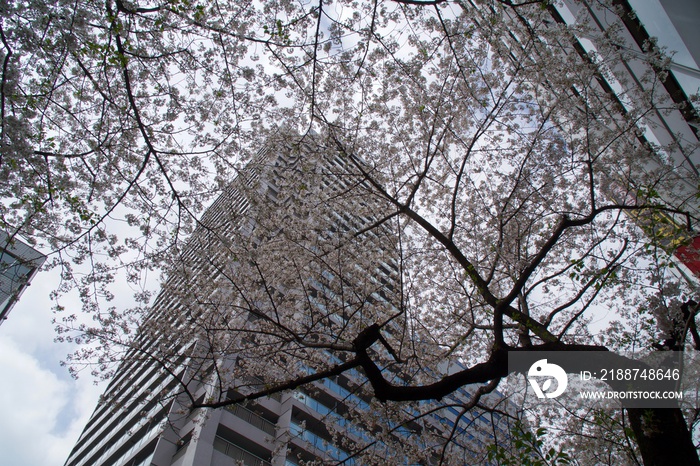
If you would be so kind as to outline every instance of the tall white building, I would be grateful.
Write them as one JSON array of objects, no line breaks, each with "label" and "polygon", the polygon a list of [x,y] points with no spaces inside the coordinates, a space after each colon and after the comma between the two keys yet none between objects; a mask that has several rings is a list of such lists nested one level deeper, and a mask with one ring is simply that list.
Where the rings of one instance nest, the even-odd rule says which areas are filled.
[{"label": "tall white building", "polygon": [[[645,229],[653,229],[663,248],[671,255],[684,278],[694,284],[700,276],[700,236],[693,232],[699,230],[695,220],[691,220],[692,231],[687,229],[688,218],[684,213],[689,213],[691,219],[700,218],[700,203],[697,195],[700,178],[700,42],[697,26],[700,22],[700,2],[693,0],[613,0],[606,2],[591,0],[562,0],[548,3],[540,20],[549,27],[567,26],[569,32],[548,46],[575,57],[563,71],[575,75],[590,67],[597,71],[591,82],[577,81],[569,89],[561,88],[556,92],[563,92],[574,101],[584,102],[592,108],[591,120],[596,122],[587,128],[594,140],[608,129],[617,128],[617,137],[626,138],[627,149],[631,152],[642,149],[649,154],[632,167],[632,173],[609,173],[604,183],[607,196],[623,203],[634,202],[639,190],[645,191],[648,186],[634,186],[637,181],[657,177],[658,183],[653,183],[654,196],[648,201],[656,205],[664,204],[683,213],[678,214],[657,211],[638,223]],[[540,59],[526,45],[532,38],[520,27],[528,21],[507,1],[497,7],[516,25],[510,34],[501,38],[512,53],[512,61],[537,64]],[[487,21],[494,5],[471,0],[470,5],[484,16],[474,15],[474,22]],[[636,202],[647,202],[643,195]],[[548,86],[544,77],[541,86]]]},{"label": "tall white building", "polygon": [[[440,455],[449,455],[460,463],[484,463],[486,447],[508,437],[508,410],[501,395],[492,394],[482,399],[495,405],[495,411],[461,409],[472,397],[466,388],[439,402],[387,406],[372,400],[362,385],[363,377],[354,370],[308,383],[303,386],[217,409],[187,409],[192,402],[215,403],[267,389],[287,376],[312,375],[324,367],[342,363],[342,353],[330,349],[364,326],[387,321],[397,310],[395,287],[398,274],[396,241],[389,228],[378,227],[368,234],[358,234],[379,219],[381,204],[367,196],[347,160],[311,139],[304,143],[288,142],[271,143],[206,211],[157,298],[149,317],[104,395],[108,402],[98,406],[65,465],[78,466],[293,465],[316,461],[321,464],[432,464]],[[415,381],[424,376],[417,368],[413,374],[395,373],[396,380]],[[407,330],[398,318],[386,327],[388,334]],[[326,347],[308,351],[314,342]]]},{"label": "tall white building", "polygon": [[[556,22],[571,25],[587,25],[588,32],[574,37],[576,50],[587,59],[602,66],[598,81],[599,86],[616,105],[616,109],[622,114],[635,109],[635,95],[651,93],[653,105],[638,122],[638,140],[657,155],[639,166],[639,170],[651,171],[666,167],[672,171],[666,173],[666,185],[659,185],[659,200],[689,213],[695,218],[700,217],[700,204],[696,193],[700,179],[700,75],[700,2],[692,0],[613,0],[613,11],[594,1],[565,0],[553,3],[548,9]],[[673,253],[681,273],[690,281],[696,281],[700,275],[700,236],[694,236],[689,244],[678,247],[676,240],[670,240],[666,251]],[[598,38],[607,37],[608,31],[614,31],[620,59],[614,61],[596,58],[606,52],[598,48]],[[669,57],[657,63],[650,61],[652,46],[658,46]],[[683,215],[671,216],[663,220],[658,217],[651,222],[669,220],[683,227],[687,220]],[[697,225],[693,222],[692,226],[697,232]]]}]

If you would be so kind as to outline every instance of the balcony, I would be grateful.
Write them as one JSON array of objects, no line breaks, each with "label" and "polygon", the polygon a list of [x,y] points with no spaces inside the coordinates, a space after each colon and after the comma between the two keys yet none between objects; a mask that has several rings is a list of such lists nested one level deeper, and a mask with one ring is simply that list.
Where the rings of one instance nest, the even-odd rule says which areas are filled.
[{"label": "balcony", "polygon": [[254,412],[238,404],[226,406],[225,409],[231,412],[237,417],[250,424],[271,436],[275,437],[276,431],[276,425]]},{"label": "balcony", "polygon": [[271,463],[248,451],[239,446],[224,439],[222,437],[216,436],[214,443],[214,449],[235,460],[241,462],[246,466],[271,466]]}]

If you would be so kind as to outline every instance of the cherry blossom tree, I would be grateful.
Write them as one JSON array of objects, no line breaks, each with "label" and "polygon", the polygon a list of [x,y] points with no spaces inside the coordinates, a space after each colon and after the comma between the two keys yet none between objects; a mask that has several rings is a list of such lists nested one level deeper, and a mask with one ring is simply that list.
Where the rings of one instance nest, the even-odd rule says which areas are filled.
[{"label": "cherry blossom tree", "polygon": [[[635,345],[648,350],[670,337],[678,350],[695,327],[695,310],[677,311],[695,292],[673,275],[669,252],[688,238],[695,220],[696,176],[664,155],[677,150],[678,143],[659,148],[642,135],[658,112],[678,111],[677,102],[663,100],[666,58],[652,43],[633,57],[648,69],[633,81],[615,73],[622,61],[632,57],[621,45],[621,26],[630,19],[621,7],[602,1],[588,2],[619,19],[602,35],[586,20],[570,26],[557,22],[557,8],[543,1],[433,1],[311,2],[71,1],[2,3],[2,80],[0,84],[0,220],[2,228],[41,247],[64,275],[63,292],[78,291],[94,324],[83,324],[79,316],[58,316],[60,337],[86,344],[68,363],[94,363],[98,375],[108,378],[124,356],[149,358],[171,372],[191,406],[215,408],[355,371],[367,381],[362,390],[382,406],[387,419],[401,419],[401,404],[448,397],[463,386],[477,384],[471,408],[508,376],[507,353],[520,350],[608,351]],[[644,464],[698,464],[690,429],[680,409],[627,410],[626,415]],[[180,308],[164,317],[142,292],[131,310],[109,308],[115,272],[123,269],[134,283],[153,268],[169,275],[159,299],[178,301]],[[215,198],[240,193],[245,202],[219,219],[204,210]],[[243,373],[260,373],[265,368],[265,386],[230,394]],[[609,339],[589,325],[602,306],[618,315],[610,325]],[[255,154],[262,148],[287,151],[295,162],[275,167]],[[195,380],[217,393],[201,400],[191,388]],[[188,356],[188,370],[179,374],[174,349]],[[260,191],[276,169],[273,193]],[[687,325],[670,330],[679,314]],[[319,163],[331,154],[343,163]],[[581,37],[596,46],[585,50]]]}]

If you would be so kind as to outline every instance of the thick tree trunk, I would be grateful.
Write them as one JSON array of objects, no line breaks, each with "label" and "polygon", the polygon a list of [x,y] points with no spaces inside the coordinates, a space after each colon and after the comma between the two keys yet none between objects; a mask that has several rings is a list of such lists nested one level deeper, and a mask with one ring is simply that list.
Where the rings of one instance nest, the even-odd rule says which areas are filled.
[{"label": "thick tree trunk", "polygon": [[627,411],[634,434],[645,466],[700,466],[700,460],[692,440],[691,434],[680,409],[676,408],[660,408],[652,409],[628,408]]}]

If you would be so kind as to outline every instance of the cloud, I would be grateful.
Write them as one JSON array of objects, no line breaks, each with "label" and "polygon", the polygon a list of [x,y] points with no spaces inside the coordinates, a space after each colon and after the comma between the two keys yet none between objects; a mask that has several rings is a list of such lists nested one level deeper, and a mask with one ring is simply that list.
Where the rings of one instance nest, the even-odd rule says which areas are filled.
[{"label": "cloud", "polygon": [[0,336],[0,419],[0,449],[3,459],[3,464],[23,466],[62,466],[85,423],[102,389],[94,386],[88,381],[61,380],[56,374],[41,365],[37,359],[25,351],[11,338]]},{"label": "cloud", "polygon": [[[69,454],[97,404],[98,399],[106,387],[106,382],[95,386],[93,377],[87,372],[77,380],[72,379],[65,367],[60,367],[59,362],[76,347],[67,343],[59,344],[54,342],[55,335],[52,308],[54,304],[49,298],[51,290],[56,289],[60,281],[60,270],[41,271],[25,291],[7,319],[0,326],[0,463],[4,466],[63,466]],[[131,288],[122,281],[112,305],[127,307],[133,303]],[[60,303],[71,313],[80,313],[81,301],[76,292],[61,297]]]}]

